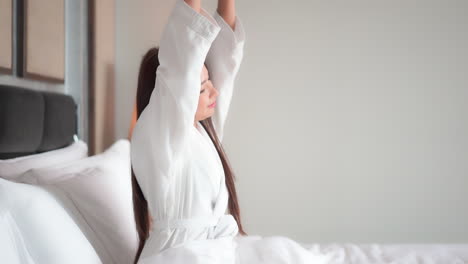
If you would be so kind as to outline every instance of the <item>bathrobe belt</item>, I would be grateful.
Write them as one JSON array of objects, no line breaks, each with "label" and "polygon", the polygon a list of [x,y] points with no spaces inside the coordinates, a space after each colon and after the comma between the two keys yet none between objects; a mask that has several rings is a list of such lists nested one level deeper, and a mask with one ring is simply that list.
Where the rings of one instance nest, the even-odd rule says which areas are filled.
[{"label": "bathrobe belt", "polygon": [[222,237],[231,236],[233,237],[237,235],[238,231],[237,223],[234,218],[231,214],[226,214],[218,217],[214,216],[210,217],[203,217],[183,219],[168,219],[158,220],[153,222],[153,227],[154,231],[159,230],[177,228],[188,228],[186,229],[208,227],[208,239],[214,239]]}]

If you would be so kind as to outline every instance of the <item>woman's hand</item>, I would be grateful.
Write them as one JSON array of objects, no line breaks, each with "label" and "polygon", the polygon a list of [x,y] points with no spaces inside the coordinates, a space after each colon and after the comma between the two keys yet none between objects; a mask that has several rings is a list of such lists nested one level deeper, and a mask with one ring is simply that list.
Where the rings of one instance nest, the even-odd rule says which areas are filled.
[{"label": "woman's hand", "polygon": [[[235,11],[235,0],[218,0],[218,4],[217,11],[219,14],[234,31],[235,28],[235,20],[236,16]],[[196,12],[200,13],[201,9],[201,0],[184,0],[188,5],[192,7]]]},{"label": "woman's hand", "polygon": [[217,11],[219,14],[234,31],[235,28],[235,20],[236,16],[235,11],[235,0],[218,0],[218,6]]}]

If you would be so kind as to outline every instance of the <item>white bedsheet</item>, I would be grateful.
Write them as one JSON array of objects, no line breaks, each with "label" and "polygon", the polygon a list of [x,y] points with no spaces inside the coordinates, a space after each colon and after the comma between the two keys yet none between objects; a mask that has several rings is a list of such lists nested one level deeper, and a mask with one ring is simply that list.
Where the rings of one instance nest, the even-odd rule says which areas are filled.
[{"label": "white bedsheet", "polygon": [[337,243],[329,244],[309,244],[299,243],[289,238],[282,236],[273,236],[267,237],[255,236],[241,237],[236,237],[237,247],[237,259],[236,264],[320,264],[437,264],[457,264],[468,263],[468,244],[357,244],[345,243],[341,244]]},{"label": "white bedsheet", "polygon": [[301,244],[306,248],[313,253],[326,255],[330,257],[329,262],[331,264],[357,263],[362,264],[378,263],[393,264],[417,264],[427,263],[434,264],[457,264],[468,263],[468,244]]}]

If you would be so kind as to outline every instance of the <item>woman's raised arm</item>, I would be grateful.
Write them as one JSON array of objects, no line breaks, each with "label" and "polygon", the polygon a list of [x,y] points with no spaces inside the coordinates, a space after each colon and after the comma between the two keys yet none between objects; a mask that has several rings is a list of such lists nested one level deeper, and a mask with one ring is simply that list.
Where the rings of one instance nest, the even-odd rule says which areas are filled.
[{"label": "woman's raised arm", "polygon": [[219,140],[222,141],[224,132],[224,124],[228,114],[234,87],[234,82],[243,57],[243,49],[245,41],[245,35],[243,26],[240,19],[236,15],[234,5],[235,0],[219,0],[218,4],[218,8],[213,17],[221,28],[220,32],[215,40],[212,44],[206,59],[206,64],[209,71],[212,82],[214,86],[219,92],[214,113],[212,117],[213,124],[217,133]]},{"label": "woman's raised arm", "polygon": [[[200,75],[208,50],[221,29],[217,24],[193,9],[192,4],[197,8],[200,0],[177,0],[173,11],[161,36],[159,48],[159,66],[156,71],[155,87],[152,93],[148,104],[137,121],[132,137],[132,163],[135,174],[140,182],[142,189],[158,190],[171,179],[174,172],[172,168],[176,165],[185,147],[191,132],[195,129],[193,125],[199,98],[201,80]],[[155,214],[155,219],[160,218]]]},{"label": "woman's raised arm", "polygon": [[217,11],[219,14],[234,31],[235,28],[235,16],[236,18],[235,9],[235,0],[218,0],[218,6]]}]

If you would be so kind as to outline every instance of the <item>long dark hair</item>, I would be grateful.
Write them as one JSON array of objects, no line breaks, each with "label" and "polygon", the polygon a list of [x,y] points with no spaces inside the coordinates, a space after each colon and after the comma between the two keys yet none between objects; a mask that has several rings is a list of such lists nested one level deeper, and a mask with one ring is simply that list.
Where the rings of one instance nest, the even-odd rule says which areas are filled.
[{"label": "long dark hair", "polygon": [[[225,175],[225,180],[229,195],[229,199],[228,203],[229,213],[232,214],[237,223],[239,230],[239,234],[243,235],[247,235],[243,228],[240,215],[240,211],[235,184],[235,177],[224,150],[216,134],[211,117],[201,121],[202,125],[208,133],[221,159]],[[144,56],[141,62],[138,79],[137,95],[136,99],[137,103],[137,119],[148,104],[155,85],[156,75],[156,70],[159,65],[158,53],[159,49],[155,47],[150,49]],[[135,220],[139,237],[139,246],[134,263],[137,263],[145,243],[149,235],[150,221],[147,202],[143,194],[132,169],[132,178],[133,200]]]}]

